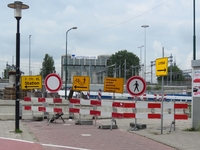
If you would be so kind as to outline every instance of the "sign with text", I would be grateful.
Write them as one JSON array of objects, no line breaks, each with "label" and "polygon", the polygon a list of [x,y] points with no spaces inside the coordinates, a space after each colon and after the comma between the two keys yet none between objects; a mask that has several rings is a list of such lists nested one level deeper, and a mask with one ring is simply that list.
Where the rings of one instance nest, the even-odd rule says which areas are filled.
[{"label": "sign with text", "polygon": [[164,57],[166,58],[162,58],[156,59],[156,76],[167,76],[168,74],[168,57]]},{"label": "sign with text", "polygon": [[21,89],[42,89],[42,76],[21,76]]},{"label": "sign with text", "polygon": [[73,79],[73,90],[84,91],[89,91],[90,79],[90,77],[88,76],[74,76]]},{"label": "sign with text", "polygon": [[124,78],[113,78],[105,77],[104,84],[104,92],[120,93],[123,93],[124,85]]}]

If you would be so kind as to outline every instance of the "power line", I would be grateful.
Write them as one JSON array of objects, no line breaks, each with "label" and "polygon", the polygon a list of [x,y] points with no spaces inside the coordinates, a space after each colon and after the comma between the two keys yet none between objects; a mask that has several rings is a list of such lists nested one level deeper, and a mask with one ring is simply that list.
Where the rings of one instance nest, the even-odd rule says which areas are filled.
[{"label": "power line", "polygon": [[97,32],[109,29],[120,25],[128,22],[139,17],[144,15],[149,12],[159,7],[169,1],[170,0],[167,0],[165,1],[160,4],[145,12],[141,14],[130,19],[117,24],[113,25],[109,27],[104,28],[92,31],[87,32],[73,33],[71,34],[84,34]]}]

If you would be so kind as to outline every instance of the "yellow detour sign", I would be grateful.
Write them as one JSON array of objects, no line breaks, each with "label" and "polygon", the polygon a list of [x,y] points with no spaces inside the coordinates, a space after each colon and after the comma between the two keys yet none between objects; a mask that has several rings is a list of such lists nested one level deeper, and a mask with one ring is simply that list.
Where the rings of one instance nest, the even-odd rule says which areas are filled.
[{"label": "yellow detour sign", "polygon": [[166,58],[162,58],[156,59],[156,76],[164,76],[168,75],[168,57],[164,57]]},{"label": "yellow detour sign", "polygon": [[42,76],[21,76],[21,89],[42,89]]},{"label": "yellow detour sign", "polygon": [[73,79],[73,90],[84,91],[89,91],[90,79],[90,77],[88,76],[74,76]]},{"label": "yellow detour sign", "polygon": [[105,77],[104,84],[104,92],[120,93],[123,93],[124,85],[124,78],[113,78]]}]

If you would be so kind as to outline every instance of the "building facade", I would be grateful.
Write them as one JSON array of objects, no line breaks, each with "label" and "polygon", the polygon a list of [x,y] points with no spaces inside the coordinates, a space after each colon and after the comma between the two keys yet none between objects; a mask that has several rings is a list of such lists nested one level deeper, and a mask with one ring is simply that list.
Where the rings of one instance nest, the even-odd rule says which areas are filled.
[{"label": "building facade", "polygon": [[[96,73],[102,70],[107,66],[107,62],[110,57],[110,55],[100,55],[96,57],[94,55],[93,57],[89,56],[83,56],[67,55],[67,83],[69,83],[69,84],[73,82],[73,76],[90,76],[90,83],[93,84],[99,84],[103,83],[104,78],[106,75],[106,73],[104,72],[100,73]],[[66,55],[62,55],[61,60],[61,77],[64,84],[66,77]]]}]

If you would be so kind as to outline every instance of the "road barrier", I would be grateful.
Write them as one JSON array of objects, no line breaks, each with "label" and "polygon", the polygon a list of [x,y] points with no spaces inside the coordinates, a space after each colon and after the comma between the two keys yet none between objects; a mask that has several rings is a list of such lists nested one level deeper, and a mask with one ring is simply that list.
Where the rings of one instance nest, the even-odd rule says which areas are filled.
[{"label": "road barrier", "polygon": [[[95,110],[89,110],[83,109],[71,108],[70,107],[69,112],[74,113],[84,114],[88,115],[92,115],[108,117],[119,118],[137,118],[156,119],[161,119],[161,114],[156,114],[146,113],[148,114],[140,113],[123,113],[107,112],[103,112]],[[92,100],[74,99],[70,99],[70,103],[78,104],[83,105],[87,105],[106,106],[112,107],[131,108],[160,108],[161,110],[161,103],[129,103],[115,102],[111,102]],[[185,114],[163,114],[163,119],[173,119],[177,120],[188,119],[188,116]],[[185,104],[164,104],[163,107],[165,109],[187,109],[189,105]]]},{"label": "road barrier", "polygon": [[[27,102],[32,102],[32,106],[24,106],[24,110],[32,111],[32,118],[33,116],[33,111],[48,112],[53,113],[60,113],[61,115],[62,111],[63,113],[62,108],[55,108],[55,104],[58,103],[62,103],[62,99],[58,98],[49,98],[51,99],[47,98],[49,99],[43,98],[37,98],[37,100],[35,101],[35,98],[33,99],[30,98],[32,97],[24,97],[24,101]],[[48,103],[52,103],[54,104],[54,108],[46,107],[37,106],[33,106],[33,102],[34,100],[35,102]],[[48,123],[48,125],[50,121],[54,118],[55,118],[55,114],[50,118],[50,119]],[[63,118],[60,116],[63,121],[64,122]]]},{"label": "road barrier", "polygon": [[101,100],[101,89],[99,89],[98,96],[98,100]]}]

